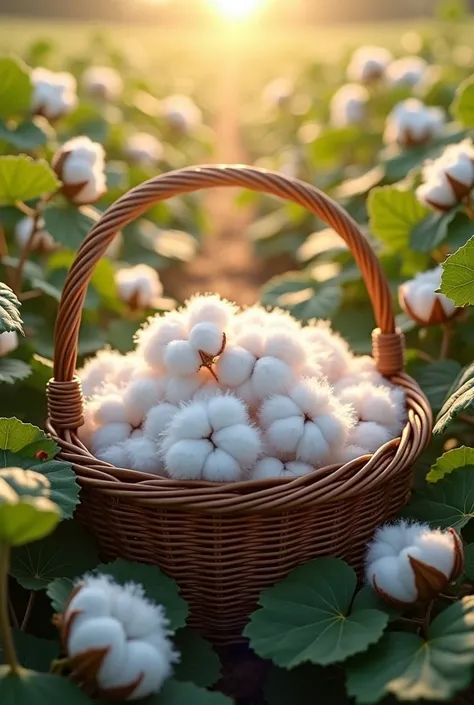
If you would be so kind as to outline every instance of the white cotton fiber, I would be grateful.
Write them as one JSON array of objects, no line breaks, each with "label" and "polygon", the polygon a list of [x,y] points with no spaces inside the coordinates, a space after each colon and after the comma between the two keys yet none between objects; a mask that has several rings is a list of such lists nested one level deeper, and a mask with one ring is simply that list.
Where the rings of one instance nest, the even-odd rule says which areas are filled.
[{"label": "white cotton fiber", "polygon": [[76,372],[81,381],[83,393],[85,397],[89,397],[98,391],[103,384],[108,381],[115,375],[116,371],[124,359],[124,356],[115,351],[107,349],[98,352],[96,356],[87,360],[82,368]]},{"label": "white cotton fiber", "polygon": [[242,479],[242,471],[239,464],[232,455],[217,446],[207,457],[203,466],[203,475],[207,481],[218,482],[234,482]]},{"label": "white cotton fiber", "polygon": [[274,357],[264,357],[256,361],[252,375],[252,382],[257,398],[262,400],[276,394],[286,392],[294,380],[295,376],[289,365]]},{"label": "white cotton fiber", "polygon": [[209,440],[203,439],[183,439],[171,444],[164,456],[165,467],[169,476],[174,479],[182,479],[195,480],[202,479],[204,466],[208,456],[213,450],[213,445]]},{"label": "white cotton fiber", "polygon": [[96,453],[98,459],[105,461],[119,468],[126,468],[130,462],[125,448],[125,442],[122,442],[108,447]]},{"label": "white cotton fiber", "polygon": [[189,341],[185,340],[176,340],[171,342],[165,347],[163,360],[166,369],[171,375],[178,376],[188,376],[197,373],[202,363],[202,361],[197,350],[192,347]]},{"label": "white cotton fiber", "polygon": [[201,351],[213,357],[219,353],[223,347],[225,340],[222,328],[214,323],[204,322],[197,324],[191,328],[189,335],[189,344],[197,351]]},{"label": "white cotton fiber", "polygon": [[91,448],[94,454],[104,450],[111,446],[126,440],[131,435],[132,427],[127,423],[110,423],[101,427],[92,434],[90,441]]},{"label": "white cotton fiber", "polygon": [[236,334],[235,339],[236,345],[244,349],[255,358],[262,357],[263,353],[265,338],[263,329],[253,325],[249,325]]},{"label": "white cotton fiber", "polygon": [[143,437],[128,438],[124,443],[124,449],[128,457],[128,466],[133,470],[146,473],[157,474],[161,472],[163,468],[163,464],[160,458],[157,445],[150,439]]},{"label": "white cotton fiber", "polygon": [[395,437],[402,430],[405,414],[404,394],[400,390],[377,386],[369,382],[362,382],[356,386],[347,387],[340,392],[339,398],[343,403],[352,405],[359,419],[363,421],[372,421],[386,427]]},{"label": "white cotton fiber", "polygon": [[248,424],[249,421],[247,408],[238,398],[231,394],[224,395],[215,395],[207,402],[207,416],[210,424],[216,432],[226,427],[238,424]]},{"label": "white cotton fiber", "polygon": [[196,296],[188,300],[185,304],[189,322],[190,329],[200,323],[213,323],[223,332],[229,325],[232,317],[236,311],[237,307],[233,304],[217,295],[206,295],[204,296]]},{"label": "white cotton fiber", "polygon": [[289,332],[284,329],[275,328],[268,331],[264,345],[263,351],[263,355],[276,358],[284,362],[290,367],[295,369],[300,367],[305,363],[307,356],[304,343],[300,337],[296,337],[292,332]]},{"label": "white cotton fiber", "polygon": [[130,381],[123,393],[123,402],[127,411],[127,420],[135,427],[140,425],[151,408],[155,407],[163,398],[164,389],[161,380],[157,379],[140,379],[139,378]]},{"label": "white cotton fiber", "polygon": [[237,387],[250,379],[256,360],[254,356],[244,348],[239,346],[232,347],[229,344],[216,362],[215,371],[221,385],[232,388]]},{"label": "white cotton fiber", "polygon": [[146,437],[160,444],[163,433],[178,410],[177,406],[164,402],[150,409],[146,416],[143,426],[143,432]]},{"label": "white cotton fiber", "polygon": [[175,377],[171,376],[167,378],[165,385],[165,400],[171,404],[177,404],[191,400],[198,390],[205,384],[206,380],[201,374],[182,377]]},{"label": "white cotton fiber", "polygon": [[290,479],[310,473],[314,470],[310,465],[295,461],[283,462],[275,457],[265,457],[257,462],[252,472],[251,479],[256,480],[260,480],[280,478]]},{"label": "white cotton fiber", "polygon": [[184,340],[187,336],[187,318],[183,312],[173,311],[162,316],[155,316],[149,319],[146,325],[138,331],[136,335],[136,351],[145,361],[147,365],[154,369],[161,370],[164,363],[164,355],[166,347],[169,343],[175,340]]},{"label": "white cotton fiber", "polygon": [[354,445],[364,448],[366,452],[373,453],[379,448],[393,438],[388,429],[375,422],[372,421],[368,422],[359,422],[349,434],[348,443]]}]

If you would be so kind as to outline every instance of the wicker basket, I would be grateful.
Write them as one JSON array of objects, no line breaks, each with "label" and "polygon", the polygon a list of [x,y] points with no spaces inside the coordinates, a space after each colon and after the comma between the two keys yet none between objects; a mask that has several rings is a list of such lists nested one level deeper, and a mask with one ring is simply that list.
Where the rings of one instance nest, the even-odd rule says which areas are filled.
[{"label": "wicker basket", "polygon": [[[61,299],[55,331],[54,377],[48,384],[48,428],[61,447],[61,458],[72,463],[82,488],[78,518],[95,533],[104,561],[118,557],[158,565],[178,582],[191,608],[190,622],[216,643],[228,643],[238,640],[250,613],[254,610],[260,591],[286,575],[294,567],[320,555],[341,556],[359,571],[362,566],[364,547],[377,525],[393,517],[408,499],[413,464],[430,439],[432,424],[430,405],[416,383],[403,372],[403,336],[395,327],[390,290],[377,259],[354,221],[332,200],[310,185],[267,171],[241,166],[207,166],[180,170],[151,179],[130,191],[110,207],[85,239],[70,270]],[[83,422],[83,400],[80,381],[75,375],[78,336],[85,293],[94,268],[117,232],[158,201],[207,187],[238,186],[272,194],[304,206],[338,232],[350,248],[363,275],[371,299],[378,328],[373,332],[373,354],[379,371],[405,390],[409,410],[407,423],[400,438],[388,442],[373,455],[360,458],[341,466],[334,465],[293,480],[282,479],[224,484],[174,481],[114,467],[93,457],[77,437],[77,429]]]}]

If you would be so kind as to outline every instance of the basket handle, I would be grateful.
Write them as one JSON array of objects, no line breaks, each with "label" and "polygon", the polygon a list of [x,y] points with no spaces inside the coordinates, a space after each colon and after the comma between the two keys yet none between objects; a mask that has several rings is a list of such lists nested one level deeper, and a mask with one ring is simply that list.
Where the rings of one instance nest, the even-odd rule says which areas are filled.
[{"label": "basket handle", "polygon": [[[82,401],[80,385],[75,375],[78,339],[84,298],[94,267],[103,255],[117,232],[157,202],[179,195],[210,187],[243,187],[277,196],[305,207],[337,232],[348,245],[363,276],[372,304],[377,325],[372,337],[373,355],[380,373],[389,376],[403,370],[403,336],[395,327],[392,297],[387,280],[372,249],[355,222],[339,205],[318,189],[304,182],[273,172],[253,167],[237,165],[184,168],[152,178],[129,191],[108,208],[83,241],[68,274],[59,306],[54,335],[54,378],[48,385],[51,418],[62,428],[77,428],[82,414]],[[71,393],[77,403],[72,404]]]}]

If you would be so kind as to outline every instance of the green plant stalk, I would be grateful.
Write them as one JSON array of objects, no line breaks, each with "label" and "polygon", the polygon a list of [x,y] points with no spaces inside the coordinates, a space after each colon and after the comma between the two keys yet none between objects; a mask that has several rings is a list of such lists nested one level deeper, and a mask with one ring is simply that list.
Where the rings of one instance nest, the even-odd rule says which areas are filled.
[{"label": "green plant stalk", "polygon": [[0,544],[0,636],[3,647],[5,660],[10,667],[12,674],[19,675],[20,668],[15,651],[8,615],[8,577],[10,554],[10,547],[5,544]]}]

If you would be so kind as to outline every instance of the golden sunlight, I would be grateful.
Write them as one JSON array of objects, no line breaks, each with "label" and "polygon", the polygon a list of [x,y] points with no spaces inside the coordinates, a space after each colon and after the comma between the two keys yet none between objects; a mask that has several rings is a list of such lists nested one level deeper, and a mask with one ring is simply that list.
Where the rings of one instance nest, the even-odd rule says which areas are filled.
[{"label": "golden sunlight", "polygon": [[218,12],[222,15],[231,20],[239,20],[246,19],[260,10],[265,2],[265,0],[209,0]]}]

